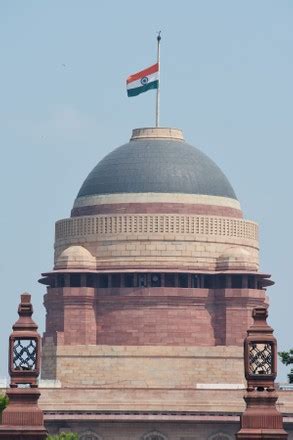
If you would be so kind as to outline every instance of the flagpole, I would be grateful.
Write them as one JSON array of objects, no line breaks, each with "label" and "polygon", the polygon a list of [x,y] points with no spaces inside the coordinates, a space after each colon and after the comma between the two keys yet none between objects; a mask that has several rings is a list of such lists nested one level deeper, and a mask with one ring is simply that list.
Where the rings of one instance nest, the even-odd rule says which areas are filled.
[{"label": "flagpole", "polygon": [[160,47],[161,35],[161,31],[159,31],[157,37],[157,53],[158,73],[158,86],[156,94],[156,127],[159,127],[160,119]]}]

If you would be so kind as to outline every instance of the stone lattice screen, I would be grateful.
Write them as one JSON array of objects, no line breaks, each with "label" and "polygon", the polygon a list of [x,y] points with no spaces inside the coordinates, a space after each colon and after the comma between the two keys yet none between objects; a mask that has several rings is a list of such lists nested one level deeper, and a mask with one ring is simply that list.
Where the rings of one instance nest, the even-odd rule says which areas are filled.
[{"label": "stone lattice screen", "polygon": [[235,237],[251,240],[258,240],[258,227],[256,223],[240,219],[211,216],[181,215],[169,215],[126,215],[104,216],[93,216],[78,218],[72,218],[60,220],[56,224],[56,241],[73,237],[78,237],[91,235],[132,234],[154,234],[158,233],[173,234],[182,234]]}]

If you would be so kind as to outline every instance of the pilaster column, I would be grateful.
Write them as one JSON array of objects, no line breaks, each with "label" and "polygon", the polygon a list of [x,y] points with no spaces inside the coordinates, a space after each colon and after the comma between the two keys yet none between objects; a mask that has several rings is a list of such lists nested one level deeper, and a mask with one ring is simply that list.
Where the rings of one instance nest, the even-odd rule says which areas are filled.
[{"label": "pilaster column", "polygon": [[64,345],[96,345],[96,334],[97,330],[94,304],[95,300],[95,289],[87,287],[75,288],[63,288],[64,308]]}]

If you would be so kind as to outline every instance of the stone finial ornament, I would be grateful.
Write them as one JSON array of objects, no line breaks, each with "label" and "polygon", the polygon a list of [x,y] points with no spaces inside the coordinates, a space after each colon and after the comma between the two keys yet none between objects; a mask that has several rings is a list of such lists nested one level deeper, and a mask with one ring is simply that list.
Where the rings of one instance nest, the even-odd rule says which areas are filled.
[{"label": "stone finial ornament", "polygon": [[40,373],[40,352],[41,340],[40,336],[37,332],[37,324],[32,320],[33,308],[30,300],[31,296],[28,294],[21,294],[21,302],[18,309],[19,318],[13,326],[13,330],[9,340],[9,371],[11,379],[11,388],[16,387],[21,384],[33,387],[37,387],[37,379]]},{"label": "stone finial ornament", "polygon": [[281,413],[277,410],[276,405],[278,397],[276,392],[274,383],[277,373],[277,344],[276,339],[273,335],[273,330],[267,323],[268,312],[266,307],[258,307],[253,310],[252,315],[254,319],[254,324],[247,330],[247,336],[244,341],[244,352],[245,374],[247,382],[247,391],[244,397],[246,404],[246,409],[241,417],[241,429],[237,434],[235,438],[245,440],[272,439],[276,440],[289,438],[284,430],[283,425],[283,419]]}]

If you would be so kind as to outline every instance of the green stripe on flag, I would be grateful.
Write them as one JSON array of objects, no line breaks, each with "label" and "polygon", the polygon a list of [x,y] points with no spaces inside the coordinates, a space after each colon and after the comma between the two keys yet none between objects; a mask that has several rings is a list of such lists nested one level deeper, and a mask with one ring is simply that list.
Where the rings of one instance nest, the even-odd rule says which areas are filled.
[{"label": "green stripe on flag", "polygon": [[157,89],[158,87],[158,80],[156,80],[141,86],[127,90],[127,96],[130,97],[136,96],[151,89]]}]

